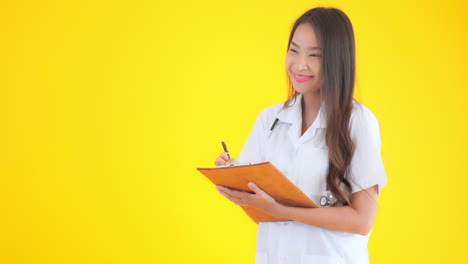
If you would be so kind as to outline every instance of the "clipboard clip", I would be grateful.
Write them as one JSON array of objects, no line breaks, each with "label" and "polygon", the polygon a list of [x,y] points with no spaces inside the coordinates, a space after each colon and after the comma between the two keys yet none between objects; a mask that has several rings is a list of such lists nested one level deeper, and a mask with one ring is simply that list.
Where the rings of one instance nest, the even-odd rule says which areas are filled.
[{"label": "clipboard clip", "polygon": [[240,166],[253,165],[250,163],[238,163],[240,164],[236,164],[222,165],[216,166],[216,168],[231,167]]}]

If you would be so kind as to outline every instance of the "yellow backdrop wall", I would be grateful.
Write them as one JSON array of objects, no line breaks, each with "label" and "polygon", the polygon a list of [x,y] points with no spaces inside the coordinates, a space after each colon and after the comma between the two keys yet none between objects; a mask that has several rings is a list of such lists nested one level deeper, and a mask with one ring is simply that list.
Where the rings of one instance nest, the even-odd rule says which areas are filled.
[{"label": "yellow backdrop wall", "polygon": [[221,196],[194,168],[211,166],[222,149],[219,141],[226,141],[234,158],[238,155],[260,110],[286,99],[286,80],[284,64],[288,34],[294,20],[305,11],[316,6],[335,6],[345,11],[353,22],[357,44],[357,98],[375,113],[381,124],[383,157],[389,181],[381,196],[378,215],[369,244],[371,263],[467,263],[467,206],[463,199],[468,181],[466,169],[467,127],[464,116],[468,114],[465,65],[467,59],[468,33],[465,1],[341,1],[214,1],[47,1],[3,1],[0,5],[0,122],[0,263],[254,263],[256,226],[240,209]]}]

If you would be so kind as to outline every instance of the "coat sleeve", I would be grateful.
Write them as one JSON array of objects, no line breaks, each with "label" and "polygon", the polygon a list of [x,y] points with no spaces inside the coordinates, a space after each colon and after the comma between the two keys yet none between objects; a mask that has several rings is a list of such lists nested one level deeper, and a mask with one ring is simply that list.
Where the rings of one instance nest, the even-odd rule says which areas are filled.
[{"label": "coat sleeve", "polygon": [[266,161],[266,145],[267,139],[267,126],[266,122],[265,109],[258,115],[252,130],[249,135],[237,160],[241,163],[258,163]]},{"label": "coat sleeve", "polygon": [[386,184],[387,180],[386,173],[381,155],[381,143],[379,123],[376,117],[368,108],[363,105],[359,104],[353,112],[350,123],[351,136],[355,149],[348,172],[348,178],[350,181],[352,188],[352,193],[371,187],[377,184],[378,186],[379,193]]}]

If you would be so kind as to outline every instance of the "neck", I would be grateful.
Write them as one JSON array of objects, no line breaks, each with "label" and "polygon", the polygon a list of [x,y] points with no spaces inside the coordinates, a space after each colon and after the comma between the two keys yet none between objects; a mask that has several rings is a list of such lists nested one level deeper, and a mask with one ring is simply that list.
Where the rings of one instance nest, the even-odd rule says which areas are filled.
[{"label": "neck", "polygon": [[321,99],[320,94],[316,95],[312,95],[308,94],[308,95],[303,94],[302,99],[302,131],[301,135],[305,133],[305,132],[312,124],[318,115],[318,113],[320,109],[321,103]]},{"label": "neck", "polygon": [[302,97],[302,110],[307,113],[311,113],[318,112],[319,108],[320,109],[322,101],[320,93],[316,93],[314,94],[303,94]]}]

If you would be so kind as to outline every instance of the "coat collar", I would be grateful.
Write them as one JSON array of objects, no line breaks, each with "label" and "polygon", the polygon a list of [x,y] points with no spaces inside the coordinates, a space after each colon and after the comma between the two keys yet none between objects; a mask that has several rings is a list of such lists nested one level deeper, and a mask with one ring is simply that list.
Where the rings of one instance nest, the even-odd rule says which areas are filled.
[{"label": "coat collar", "polygon": [[[281,109],[276,116],[280,121],[287,123],[294,124],[298,123],[302,126],[302,94],[298,94],[294,99],[292,99],[288,106],[288,107]],[[322,103],[318,114],[316,118],[311,126],[313,128],[326,128],[326,120],[324,110],[324,104]]]}]

